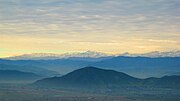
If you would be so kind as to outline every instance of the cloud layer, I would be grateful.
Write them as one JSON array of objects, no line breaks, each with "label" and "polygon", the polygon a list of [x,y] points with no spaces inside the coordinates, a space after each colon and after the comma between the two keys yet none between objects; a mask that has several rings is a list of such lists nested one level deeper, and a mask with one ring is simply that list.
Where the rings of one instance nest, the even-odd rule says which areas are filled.
[{"label": "cloud layer", "polygon": [[[178,50],[180,46],[180,1],[178,0],[0,0],[0,36],[2,40],[0,40],[1,44],[0,49],[16,50],[12,48],[15,44],[19,49],[26,50],[49,50],[49,48],[53,51],[59,50],[72,51],[72,50],[79,51],[91,50],[114,53],[118,53],[126,51],[133,52],[138,52],[140,49],[142,53],[143,52],[158,50],[164,51],[165,50]],[[130,45],[133,49],[125,47]],[[25,46],[29,44],[29,48]],[[112,48],[106,48],[110,46]],[[33,44],[37,43],[37,45]]]}]

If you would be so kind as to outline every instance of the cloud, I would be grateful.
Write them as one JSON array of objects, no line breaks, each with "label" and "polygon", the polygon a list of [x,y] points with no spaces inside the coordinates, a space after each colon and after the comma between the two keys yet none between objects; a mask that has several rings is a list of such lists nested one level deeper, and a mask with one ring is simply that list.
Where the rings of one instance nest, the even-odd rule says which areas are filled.
[{"label": "cloud", "polygon": [[[168,43],[164,40],[173,40],[179,43],[180,21],[180,1],[178,0],[114,0],[0,0],[0,38],[4,35],[9,36],[24,36],[34,38],[42,38],[63,39],[63,43],[83,43],[85,44],[90,43],[94,43],[100,44],[109,43],[112,45],[117,46],[124,41],[133,41],[130,39],[137,38],[143,38],[144,40],[140,42],[149,43],[153,42],[160,46],[164,47],[162,43]],[[46,43],[51,43],[52,39],[47,39]],[[128,43],[129,47],[135,44]],[[60,43],[56,39],[54,43]],[[172,45],[173,42],[167,42]],[[153,39],[148,41],[148,38]],[[172,47],[168,45],[169,49]],[[174,48],[178,48],[175,45]]]}]

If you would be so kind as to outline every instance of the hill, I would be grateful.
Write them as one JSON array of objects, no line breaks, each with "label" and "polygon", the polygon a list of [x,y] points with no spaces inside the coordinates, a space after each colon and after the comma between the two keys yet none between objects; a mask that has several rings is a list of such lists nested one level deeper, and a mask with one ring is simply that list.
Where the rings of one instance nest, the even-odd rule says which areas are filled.
[{"label": "hill", "polygon": [[128,75],[124,73],[115,71],[113,70],[107,70],[94,67],[84,67],[86,68],[82,68],[69,73],[61,77],[56,77],[43,79],[38,81],[35,83],[36,85],[49,86],[63,87],[78,88],[106,88],[116,86],[124,86],[135,85],[140,79],[135,78]]},{"label": "hill", "polygon": [[28,72],[24,72],[15,70],[0,70],[0,81],[1,83],[6,82],[12,82],[27,81],[34,81],[39,79],[43,79],[41,78],[43,77],[36,74]]},{"label": "hill", "polygon": [[156,87],[160,87],[163,88],[161,87],[166,88],[177,88],[175,89],[180,88],[180,76],[174,75],[172,76],[166,76],[159,78],[152,78],[154,77],[148,78],[143,80],[143,85],[145,86]]}]

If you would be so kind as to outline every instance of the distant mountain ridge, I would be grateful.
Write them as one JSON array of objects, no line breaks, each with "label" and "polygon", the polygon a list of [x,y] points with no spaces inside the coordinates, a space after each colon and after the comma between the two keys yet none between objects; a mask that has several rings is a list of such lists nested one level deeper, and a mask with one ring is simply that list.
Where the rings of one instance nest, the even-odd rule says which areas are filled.
[{"label": "distant mountain ridge", "polygon": [[139,57],[153,57],[151,58],[158,57],[180,57],[180,50],[176,51],[172,51],[164,52],[155,51],[141,54],[133,54],[126,52],[122,54],[118,55],[120,56],[124,56],[135,57],[141,56]]},{"label": "distant mountain ridge", "polygon": [[15,82],[24,81],[35,80],[33,81],[40,79],[42,79],[42,76],[29,72],[25,72],[14,70],[0,70],[0,80],[1,84],[3,82],[13,82],[11,81]]},{"label": "distant mountain ridge", "polygon": [[39,86],[44,86],[64,88],[68,88],[73,89],[71,88],[83,89],[83,88],[87,89],[91,89],[95,88],[96,89],[103,88],[107,88],[111,89],[112,88],[131,87],[143,87],[141,86],[148,87],[178,87],[179,89],[180,85],[180,76],[165,76],[161,78],[154,78],[140,79],[133,77],[121,72],[119,72],[112,70],[111,70],[102,69],[94,67],[89,66],[91,67],[80,68],[82,69],[75,70],[61,77],[55,77],[43,79],[38,81],[34,83],[34,85]]},{"label": "distant mountain ridge", "polygon": [[110,56],[107,54],[98,52],[90,51],[85,51],[87,52],[83,52],[67,53],[62,54],[46,53],[38,53],[26,54],[12,57],[5,58],[7,59],[14,60],[48,60],[59,59],[63,59],[75,57],[84,58],[97,58]]},{"label": "distant mountain ridge", "polygon": [[90,51],[83,52],[67,53],[62,54],[46,53],[38,53],[26,54],[17,56],[9,57],[8,57],[4,59],[17,60],[46,60],[61,59],[65,59],[70,58],[74,59],[76,58],[80,59],[81,58],[85,60],[87,59],[88,60],[99,59],[99,61],[101,57],[101,61],[103,59],[107,59],[104,57],[113,57],[120,56],[137,57],[137,56],[144,57],[180,57],[180,49],[179,51],[175,51],[163,52],[155,51],[146,53],[138,54],[133,54],[126,52],[121,54],[117,54],[115,55],[98,52]]},{"label": "distant mountain ridge", "polygon": [[0,62],[0,70],[15,70],[25,72],[31,72],[41,76],[45,76],[46,77],[51,76],[58,75],[58,73],[50,70],[45,69],[30,65],[21,65],[23,66],[19,65],[17,65],[6,63],[8,64],[1,64]]},{"label": "distant mountain ridge", "polygon": [[[55,71],[59,72],[61,74],[65,74],[73,70],[79,69],[81,67],[89,66],[89,65],[93,66],[102,67],[105,69],[112,69],[117,71],[121,71],[127,73],[136,77],[143,78],[152,77],[161,77],[165,75],[167,73],[171,75],[172,74],[178,74],[175,72],[180,72],[180,57],[153,57],[155,58],[149,57],[137,57],[119,56],[115,56],[117,57],[112,57],[96,58],[97,59],[89,58],[69,58],[65,59],[47,60],[10,60],[0,59],[0,64],[12,65],[15,65],[21,67],[23,66],[28,67],[37,67],[48,70]],[[29,68],[24,68],[27,69],[31,69]]]}]

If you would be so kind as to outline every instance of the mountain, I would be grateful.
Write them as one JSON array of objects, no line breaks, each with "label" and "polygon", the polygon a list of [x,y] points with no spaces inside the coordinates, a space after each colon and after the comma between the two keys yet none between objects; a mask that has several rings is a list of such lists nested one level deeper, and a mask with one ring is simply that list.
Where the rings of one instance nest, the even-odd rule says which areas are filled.
[{"label": "mountain", "polygon": [[112,55],[99,52],[89,51],[82,52],[66,53],[62,54],[46,53],[39,53],[25,54],[17,56],[9,57],[8,57],[4,59],[15,60],[46,60],[61,59],[65,59],[70,58],[74,60],[79,60],[94,61],[103,60],[105,59],[114,57],[119,56],[136,57],[154,57],[152,58],[159,57],[180,57],[180,50],[176,51],[163,52],[155,51],[147,53],[139,54],[132,54],[127,52],[120,54]]},{"label": "mountain", "polygon": [[137,56],[144,57],[180,57],[180,50],[176,51],[163,52],[155,51],[141,54],[133,54],[126,52],[122,54],[119,54],[119,56],[123,56],[134,57],[139,57]]},{"label": "mountain", "polygon": [[118,89],[130,87],[154,87],[152,88],[159,87],[172,87],[170,88],[176,87],[180,87],[180,76],[165,76],[161,78],[155,78],[139,79],[128,75],[124,73],[111,70],[102,69],[94,67],[85,67],[71,72],[61,77],[55,77],[39,80],[33,84],[41,87],[53,87],[69,89],[111,89],[117,88]]},{"label": "mountain", "polygon": [[15,70],[0,70],[0,83],[5,82],[14,82],[25,81],[29,81],[33,80],[34,81],[39,79],[43,79],[41,78],[43,77],[36,74],[28,72],[24,72]]},{"label": "mountain", "polygon": [[68,58],[75,57],[80,58],[80,57],[85,59],[86,58],[93,58],[95,59],[100,57],[104,57],[108,56],[107,54],[98,52],[90,51],[87,51],[85,52],[68,53],[61,54],[45,53],[38,53],[26,54],[18,56],[10,57],[9,57],[5,59],[16,60],[46,60],[59,59]]},{"label": "mountain", "polygon": [[117,56],[119,57],[115,57],[110,59],[103,60],[95,63],[97,65],[102,65],[99,67],[112,67],[119,68],[117,67],[125,68],[129,67],[130,68],[147,68],[145,69],[150,68],[157,68],[155,67],[167,68],[167,67],[171,68],[175,67],[176,68],[180,66],[180,57],[163,57],[157,58],[141,57],[133,57]]},{"label": "mountain", "polygon": [[180,76],[178,75],[173,75],[171,76],[164,76],[160,78],[155,78],[151,77],[151,78],[144,79],[143,84],[146,85],[150,86],[151,87],[158,87],[173,88],[177,88],[175,89],[180,88]]},{"label": "mountain", "polygon": [[[27,69],[33,69],[33,71],[31,72],[37,71],[44,75],[45,74],[49,74],[46,76],[54,76],[59,73],[62,74],[64,74],[76,69],[77,69],[81,67],[87,66],[87,65],[92,63],[93,62],[79,60],[65,59],[49,60],[10,60],[0,59],[0,64],[13,65],[17,66],[19,67],[15,69],[15,70],[19,68],[24,67],[24,66],[28,68],[22,68],[22,70]],[[45,69],[47,71],[44,71]],[[4,68],[6,68],[5,66]],[[43,68],[44,70],[42,70]],[[54,72],[55,71],[57,72]]]},{"label": "mountain", "polygon": [[55,76],[55,75],[59,75],[59,73],[49,70],[37,67],[30,65],[24,65],[22,66],[10,64],[1,64],[0,62],[0,70],[15,70],[25,72],[31,72],[36,74],[39,75],[46,77]]},{"label": "mountain", "polygon": [[69,73],[61,77],[56,77],[44,79],[40,80],[35,83],[36,85],[49,86],[63,87],[81,88],[98,88],[116,86],[124,86],[133,85],[137,83],[140,79],[135,78],[128,75],[124,73],[119,72],[112,70],[107,70],[94,67],[84,67],[86,68],[79,69]]},{"label": "mountain", "polygon": [[180,75],[180,72],[167,72],[163,74],[166,75],[171,76],[174,75]]},{"label": "mountain", "polygon": [[130,57],[122,56],[118,56],[113,58],[100,61],[93,63],[93,66],[103,67],[106,68],[111,69],[111,68],[116,70],[125,72],[134,76],[142,78],[153,77],[151,76],[160,77],[165,75],[160,75],[170,71],[171,73],[175,72],[179,72],[180,70],[180,57],[160,57],[156,58],[142,57]]}]

